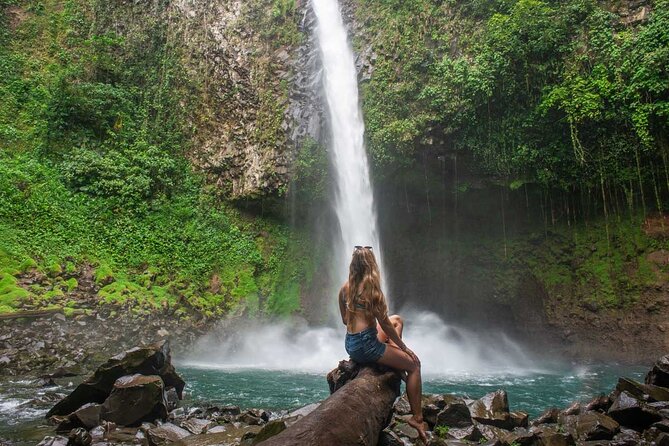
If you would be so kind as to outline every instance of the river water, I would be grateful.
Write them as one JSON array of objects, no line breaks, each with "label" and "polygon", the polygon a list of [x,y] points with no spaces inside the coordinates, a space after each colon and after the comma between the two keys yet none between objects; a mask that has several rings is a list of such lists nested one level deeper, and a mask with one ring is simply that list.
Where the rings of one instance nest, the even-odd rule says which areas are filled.
[{"label": "river water", "polygon": [[[466,372],[443,374],[429,374],[425,376],[424,393],[450,393],[477,398],[489,392],[502,388],[508,391],[511,409],[527,411],[534,417],[550,406],[565,407],[575,400],[586,401],[595,396],[612,390],[619,376],[627,376],[641,381],[648,366],[634,366],[600,365],[583,366],[554,366],[544,370],[491,373]],[[238,405],[243,408],[256,407],[273,410],[289,410],[324,399],[329,394],[324,372],[305,372],[178,364],[177,369],[187,381],[183,405],[196,406],[205,404]],[[0,383],[0,445],[4,441],[19,445],[34,445],[46,435],[53,435],[53,430],[43,421],[43,415],[53,405],[48,395],[70,392],[76,383],[68,380],[60,381],[57,388],[39,388],[30,380],[7,380]]]}]

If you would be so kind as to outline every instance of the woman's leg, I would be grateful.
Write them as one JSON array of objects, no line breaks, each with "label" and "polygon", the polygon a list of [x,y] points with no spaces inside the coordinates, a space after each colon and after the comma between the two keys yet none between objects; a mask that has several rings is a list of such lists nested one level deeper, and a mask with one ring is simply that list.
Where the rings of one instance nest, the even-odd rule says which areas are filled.
[{"label": "woman's leg", "polygon": [[[403,327],[403,322],[402,318],[398,315],[391,315],[389,319],[393,325],[394,328],[400,338],[402,337]],[[384,331],[381,327],[377,321],[377,336],[380,342],[384,343],[388,343],[397,347],[394,342],[391,341],[389,337]]]},{"label": "woman's leg", "polygon": [[427,444],[427,439],[423,422],[421,401],[422,393],[422,383],[420,367],[415,364],[409,355],[398,348],[389,342],[383,355],[377,362],[395,369],[406,370],[408,375],[406,380],[407,396],[411,409],[413,415],[411,420],[409,420],[409,424],[418,430],[419,435],[425,444]]}]

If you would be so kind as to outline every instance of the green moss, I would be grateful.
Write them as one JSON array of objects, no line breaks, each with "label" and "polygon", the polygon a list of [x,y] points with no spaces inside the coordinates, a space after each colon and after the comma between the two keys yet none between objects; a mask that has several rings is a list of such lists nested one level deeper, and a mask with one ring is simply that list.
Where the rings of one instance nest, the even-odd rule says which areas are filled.
[{"label": "green moss", "polygon": [[65,282],[68,292],[71,292],[75,290],[79,286],[78,282],[75,278],[71,278],[66,281]]},{"label": "green moss", "polygon": [[66,273],[71,274],[75,273],[76,271],[76,265],[72,262],[68,261],[67,263],[66,261],[65,271]]},{"label": "green moss", "polygon": [[18,285],[16,278],[11,275],[4,273],[0,274],[0,305],[4,308],[5,312],[14,311],[22,301],[30,297],[30,293]]},{"label": "green moss", "polygon": [[26,258],[19,264],[18,269],[22,272],[26,272],[29,270],[37,267],[37,263],[31,258],[27,257],[29,258]]},{"label": "green moss", "polygon": [[60,263],[56,261],[49,263],[46,265],[45,272],[49,275],[54,277],[59,275],[63,272],[62,267]]},{"label": "green moss", "polygon": [[296,281],[283,284],[278,288],[276,292],[271,295],[268,301],[267,308],[269,313],[285,316],[297,312],[300,308],[300,284]]},{"label": "green moss", "polygon": [[63,314],[67,317],[73,317],[75,313],[76,309],[68,306],[63,308]]},{"label": "green moss", "polygon": [[95,272],[95,282],[99,285],[110,282],[114,279],[113,271],[106,263],[102,263],[96,267]]},{"label": "green moss", "polygon": [[59,288],[55,288],[42,294],[41,299],[46,303],[55,301],[65,296],[64,292]]}]

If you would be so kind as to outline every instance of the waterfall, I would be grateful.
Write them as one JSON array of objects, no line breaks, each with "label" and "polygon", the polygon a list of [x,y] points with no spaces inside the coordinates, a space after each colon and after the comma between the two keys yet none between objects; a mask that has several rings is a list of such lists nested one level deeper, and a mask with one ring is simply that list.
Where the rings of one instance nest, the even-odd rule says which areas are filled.
[{"label": "waterfall", "polygon": [[336,267],[337,286],[346,279],[349,259],[354,245],[368,245],[372,246],[380,266],[382,266],[381,251],[377,226],[377,220],[369,172],[369,167],[364,144],[364,125],[359,102],[357,74],[353,52],[349,42],[337,0],[312,0],[313,9],[317,19],[316,33],[320,51],[323,69],[323,81],[331,132],[330,152],[335,175],[336,190],[334,200],[335,209],[341,233],[341,237],[333,257]]}]

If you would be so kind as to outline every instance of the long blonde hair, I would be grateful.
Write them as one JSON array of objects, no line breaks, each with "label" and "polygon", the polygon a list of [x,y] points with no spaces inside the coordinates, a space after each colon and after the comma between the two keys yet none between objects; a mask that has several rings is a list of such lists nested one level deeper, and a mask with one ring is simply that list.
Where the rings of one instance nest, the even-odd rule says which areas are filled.
[{"label": "long blonde hair", "polygon": [[368,309],[378,306],[382,303],[385,303],[381,288],[380,275],[379,268],[371,248],[364,247],[353,250],[352,258],[349,269],[348,286],[348,290],[346,297],[346,306],[349,312],[356,312],[356,304],[362,304]]}]

